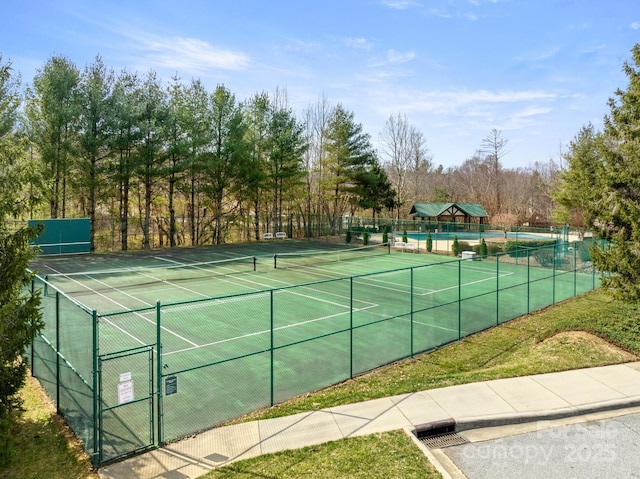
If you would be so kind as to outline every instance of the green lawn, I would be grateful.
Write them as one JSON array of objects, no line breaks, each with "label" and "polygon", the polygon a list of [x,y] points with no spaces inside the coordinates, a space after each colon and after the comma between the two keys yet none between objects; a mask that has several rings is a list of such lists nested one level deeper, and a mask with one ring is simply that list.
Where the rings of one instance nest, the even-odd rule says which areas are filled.
[{"label": "green lawn", "polygon": [[442,477],[430,463],[426,457],[403,431],[394,431],[389,433],[350,438],[301,449],[270,454],[238,462],[211,472],[201,477],[209,479],[234,479],[273,478],[284,479],[303,478],[307,479],[348,478],[387,479],[391,478],[414,479],[434,479]]}]

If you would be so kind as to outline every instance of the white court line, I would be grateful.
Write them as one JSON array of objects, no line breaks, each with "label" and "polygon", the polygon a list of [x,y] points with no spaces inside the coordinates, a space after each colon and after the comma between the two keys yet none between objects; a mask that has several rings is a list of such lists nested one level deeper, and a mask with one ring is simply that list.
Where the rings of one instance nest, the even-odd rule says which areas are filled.
[{"label": "white court line", "polygon": [[[343,308],[348,309],[351,307],[350,306],[309,295],[305,295],[300,293],[284,289],[277,292],[286,292],[300,296],[304,298],[322,302]],[[179,338],[192,345],[192,348],[187,348],[187,350],[202,347],[204,347],[196,343],[187,339],[168,328],[161,325],[161,329]],[[153,306],[120,290],[87,275],[91,279],[100,283],[114,290],[126,295],[147,305]],[[106,299],[125,309],[125,306],[106,296],[101,294],[84,284],[76,281],[77,283],[93,292],[102,296]],[[157,280],[166,284],[174,286],[174,284],[169,281],[165,281],[148,274],[141,273],[137,271],[136,272],[152,279]],[[312,291],[321,292],[327,295],[331,295],[346,299],[349,298],[346,296],[338,295],[334,293],[330,293],[323,291],[315,290],[312,288],[304,288]],[[364,308],[360,308],[359,310],[367,309],[378,306],[377,304],[363,301],[359,301],[357,302],[369,305]],[[272,287],[272,285],[267,285],[254,281],[243,278],[240,278],[244,281],[259,285],[263,287]],[[136,340],[141,344],[146,344],[121,328],[113,325],[118,329]],[[148,319],[143,315],[138,313],[134,313],[146,321],[155,325],[155,321]],[[167,259],[168,262],[179,264],[189,265],[189,263],[179,263],[175,261]],[[225,302],[218,298],[211,301],[219,303]],[[180,287],[182,289],[196,293],[188,288]],[[209,270],[205,268],[197,268],[208,272]],[[207,297],[207,296],[197,292],[203,297]],[[179,309],[173,309],[172,307],[171,311],[176,311]],[[201,307],[206,307],[203,303]],[[315,321],[319,319],[315,319],[310,321]],[[257,290],[259,288],[251,288]],[[202,303],[194,303],[198,305]],[[211,303],[207,303],[209,306]],[[242,298],[241,296],[237,298]]]},{"label": "white court line", "polygon": [[[57,272],[57,273],[62,275],[66,278],[78,284],[94,294],[100,296],[116,305],[126,311],[128,308],[115,300],[88,286],[87,285],[61,273]],[[141,340],[114,323],[114,322],[100,315],[100,319],[105,321],[137,342],[142,345],[146,345],[146,343]],[[124,292],[101,281],[94,278],[89,274],[87,275],[90,279],[106,286],[109,288],[122,294],[137,299]],[[189,340],[166,328],[160,327],[165,331],[192,345],[197,346],[197,344]],[[155,325],[156,323],[138,312],[134,312],[135,315],[150,323]],[[137,300],[148,306],[154,306],[139,299]],[[54,272],[56,269],[51,268]]]},{"label": "white court line", "polygon": [[[220,344],[239,340],[259,335],[271,333],[271,329],[256,332],[230,338],[228,338],[205,344],[195,347],[178,350],[167,353],[163,353],[163,357],[200,348],[212,346]],[[348,314],[350,312],[346,311],[344,312],[336,313],[332,315],[325,316],[287,325],[282,326],[272,329],[275,331],[301,326],[320,321]],[[369,306],[365,308],[353,309],[354,312],[362,311],[373,307],[375,306]]]},{"label": "white court line", "polygon": [[495,280],[498,278],[503,277],[510,276],[516,273],[510,272],[508,273],[504,273],[497,276],[487,278],[469,282],[464,283],[460,285],[451,286],[446,288],[444,288],[437,290],[433,290],[429,292],[419,294],[420,296],[424,296],[454,289],[458,289],[459,287],[471,285],[483,282]]},{"label": "white court line", "polygon": [[[265,285],[261,288],[249,287],[245,285],[231,280],[227,278],[226,274],[222,274],[217,277],[217,282],[228,283],[237,286],[242,286],[254,291],[260,291],[264,289],[268,285]],[[155,257],[155,258],[167,261],[173,263],[186,266],[190,266],[192,264],[197,264],[198,262],[194,261],[191,263],[186,263],[180,262],[173,260],[160,257]],[[244,273],[245,271],[238,270],[234,270],[228,267],[224,268],[231,271],[232,275],[234,273]],[[207,272],[213,272],[209,268],[197,267],[194,269],[200,269]],[[175,288],[168,288],[161,290],[156,291],[170,291]],[[174,284],[166,280],[165,284],[172,285]],[[206,297],[210,297],[210,295],[200,294],[202,293],[196,293]],[[205,277],[204,280],[208,281],[211,279]]]},{"label": "white court line", "polygon": [[[163,356],[167,356],[196,349],[239,340],[258,335],[270,333],[271,329],[233,337],[189,348],[164,353]],[[321,317],[301,322],[274,328],[274,331],[295,327],[343,315],[351,312],[350,308],[349,311]],[[378,304],[364,301],[357,301],[369,305],[362,308],[354,308],[352,312],[360,312],[380,306]],[[348,306],[321,299],[314,296],[302,295],[298,293],[300,296],[307,297],[317,301],[323,301],[341,307],[351,308]],[[346,298],[349,296],[343,296],[332,293],[328,293],[324,291],[318,291],[324,294],[328,294]],[[206,307],[209,306],[198,302],[190,306]],[[287,289],[277,290],[278,293],[283,292],[291,292]],[[243,280],[260,285],[260,283],[242,278]],[[233,299],[240,299],[244,296],[239,296]],[[314,288],[306,288],[312,290]],[[175,311],[172,307],[171,311]]]},{"label": "white court line", "polygon": [[[271,330],[270,329],[216,341],[198,346],[174,351],[163,354],[163,357],[200,348],[213,346],[264,334],[270,334]],[[347,314],[346,310],[345,312],[335,314],[279,327],[274,329],[274,331],[300,326],[319,321]],[[458,331],[438,325],[418,321],[413,324],[419,324],[423,326],[449,331],[458,335]],[[358,312],[367,310],[378,306],[377,304],[363,308],[354,308],[352,312]],[[426,294],[433,294],[451,289],[452,288],[445,288],[438,290],[434,290],[429,293],[423,293]],[[496,278],[488,278],[480,281],[485,281]],[[472,284],[479,281],[474,281],[474,282],[464,284]],[[409,321],[408,319],[404,319],[404,321]],[[374,312],[374,314],[379,314]]]},{"label": "white court line", "polygon": [[[380,279],[366,278],[369,273],[362,273],[363,277],[354,279],[358,284],[362,284],[377,288],[404,293],[408,293],[407,289],[401,288],[386,287],[372,284],[374,282],[384,283],[397,286],[400,283],[396,283]],[[469,268],[481,273],[492,275],[488,278],[482,279],[460,285],[465,286],[482,282],[494,280],[501,277],[509,276],[515,274],[514,272],[503,273],[496,276],[492,270],[484,268]],[[304,270],[309,274],[326,277],[331,277],[335,278],[335,273],[332,269],[309,266],[307,267],[302,266],[295,268]],[[431,290],[428,288],[418,287],[425,292],[415,294],[421,296],[458,288],[458,285],[438,290]],[[449,263],[432,263],[424,265],[417,265],[413,267],[419,268],[426,267],[424,268],[435,267],[432,265],[448,265]],[[391,270],[391,271],[379,273],[374,272],[369,274],[372,276],[380,276],[386,273],[392,274],[397,271]],[[321,273],[321,271],[330,272],[334,275]],[[397,272],[399,272],[403,269],[401,267]],[[416,289],[414,283],[414,291]]]},{"label": "white court line", "polygon": [[[294,288],[298,288],[317,293],[321,293],[325,295],[332,296],[343,299],[348,299],[351,297],[329,292],[312,287],[314,285],[293,285],[290,283],[272,278],[270,283],[264,283],[243,277],[237,277],[242,283],[230,281],[225,279],[224,281],[238,286],[245,286],[255,291],[264,291],[265,288],[271,289],[275,288],[273,283],[278,283],[293,287],[278,289],[277,292],[285,292],[306,298],[328,303],[329,304],[348,307],[339,303],[335,303],[328,300],[324,300],[312,295],[307,295],[291,290]],[[377,306],[377,304],[372,302],[357,300],[361,303]],[[244,283],[248,283],[259,286],[257,287],[252,287],[248,286]],[[180,263],[186,266],[190,263]],[[217,298],[221,300],[225,298]]]},{"label": "white court line", "polygon": [[[315,296],[295,292],[285,288],[286,289],[277,290],[276,293],[280,293],[284,292],[297,295],[307,299],[311,299],[317,301],[322,302],[350,310],[350,305],[347,305],[324,299],[319,298]],[[227,302],[222,298],[211,299],[213,301],[205,303],[197,302],[190,305],[186,303],[184,307],[176,308],[170,308],[169,310],[165,310],[165,314],[171,311],[176,311],[188,309],[192,309],[194,306],[199,307],[207,307],[214,303],[222,303]],[[162,329],[192,345],[192,347],[177,351],[186,351],[208,346],[209,344],[200,345],[185,338],[169,329],[162,325]],[[346,313],[337,313],[334,315],[317,318],[307,321],[277,328],[276,330],[317,321],[330,318],[337,315],[346,314]],[[348,296],[340,295],[307,287],[302,288],[321,293],[326,295],[340,297],[338,298],[348,299]],[[366,305],[365,307],[352,310],[355,311],[361,311],[367,309],[373,308],[378,306],[378,304],[365,301],[358,300],[358,302]],[[263,287],[271,287],[274,285],[268,285],[247,279],[241,278],[243,281],[255,284]],[[150,323],[155,324],[155,322],[137,313],[136,314]],[[235,338],[219,341],[224,342],[245,337],[246,336],[239,336]],[[166,260],[172,263],[188,265],[190,263],[179,263],[172,260]],[[235,300],[245,299],[242,296],[232,298]],[[170,352],[168,353],[163,353],[163,356],[172,354],[176,352]],[[173,283],[166,281],[161,281],[172,286]],[[117,304],[115,301],[105,296],[105,298]],[[253,333],[247,336],[262,334],[260,333]],[[208,272],[209,270],[205,268],[198,268]],[[152,275],[144,275],[154,279],[155,279]],[[126,309],[123,305],[118,305],[124,309]],[[145,344],[139,340],[138,340],[141,344]],[[257,288],[253,288],[251,289],[260,290]],[[111,288],[117,291],[117,288]],[[181,288],[189,291],[187,288]],[[144,303],[141,299],[140,301]]]}]

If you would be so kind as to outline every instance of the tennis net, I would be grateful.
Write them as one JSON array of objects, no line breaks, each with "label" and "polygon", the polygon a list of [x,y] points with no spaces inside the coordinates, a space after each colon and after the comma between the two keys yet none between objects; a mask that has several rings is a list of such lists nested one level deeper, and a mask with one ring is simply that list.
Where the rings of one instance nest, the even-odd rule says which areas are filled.
[{"label": "tennis net", "polygon": [[334,250],[317,250],[300,252],[278,253],[274,255],[274,268],[280,269],[319,265],[327,263],[345,261],[363,259],[373,256],[385,255],[390,253],[390,247],[389,243],[383,243],[374,245]]},{"label": "tennis net", "polygon": [[[65,293],[79,295],[112,290],[134,288],[161,283],[179,283],[183,281],[189,281],[206,280],[213,277],[256,271],[257,258],[252,256],[234,258],[214,261],[172,264],[167,266],[155,266],[120,268],[115,269],[47,274],[44,279],[49,283]],[[45,282],[44,295],[50,294]]]}]

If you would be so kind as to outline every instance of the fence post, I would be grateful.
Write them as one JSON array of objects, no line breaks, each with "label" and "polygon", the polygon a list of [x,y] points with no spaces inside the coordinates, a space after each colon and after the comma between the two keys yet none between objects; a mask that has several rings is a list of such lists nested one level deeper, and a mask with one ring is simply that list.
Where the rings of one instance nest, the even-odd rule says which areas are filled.
[{"label": "fence post", "polygon": [[527,250],[527,296],[526,294],[527,300],[527,314],[531,313],[530,308],[530,298],[531,290],[530,283],[531,285],[530,276],[530,268],[531,270],[530,261],[530,250]]},{"label": "fence post", "polygon": [[270,291],[270,405],[273,406],[274,404],[274,293],[272,288]]},{"label": "fence post", "polygon": [[56,290],[55,303],[55,321],[56,325],[55,338],[56,366],[56,396],[55,400],[56,404],[56,412],[61,415],[62,412],[60,406],[60,357],[61,353],[60,348],[60,335],[59,331],[60,327],[60,292]]},{"label": "fence post", "polygon": [[591,252],[589,258],[591,262],[592,280],[592,288],[590,289],[594,290],[595,288],[595,265],[592,258],[591,257]]},{"label": "fence post", "polygon": [[500,289],[499,274],[499,255],[497,254],[495,255],[496,265],[496,325],[497,327],[500,323],[499,316],[499,293]]},{"label": "fence post", "polygon": [[163,404],[162,381],[162,348],[161,325],[161,303],[159,299],[156,303],[156,353],[157,357],[156,370],[157,368],[156,377],[157,385],[156,389],[157,401],[157,445],[163,445]]},{"label": "fence post", "polygon": [[410,357],[413,358],[414,356],[414,300],[413,302],[414,296],[414,269],[412,266],[410,269]]},{"label": "fence post", "polygon": [[462,288],[461,281],[461,262],[462,261],[458,260],[458,340],[460,340],[462,336],[461,335],[461,286]]},{"label": "fence post", "polygon": [[97,312],[94,308],[92,312],[92,330],[93,372],[92,377],[93,399],[93,451],[92,460],[93,466],[97,468],[99,466],[101,457],[101,449],[99,444],[101,435],[100,432],[101,425],[99,421],[99,403],[100,399],[98,381],[98,374],[99,376],[98,365],[99,346],[98,337],[98,319]]},{"label": "fence post", "polygon": [[573,256],[574,256],[573,260],[574,268],[574,286],[573,297],[577,297],[577,249],[574,244],[573,252]]},{"label": "fence post", "polygon": [[[30,347],[30,364],[29,364],[31,372],[31,377],[36,377],[36,374],[34,366],[34,358],[35,356],[34,351],[34,347],[35,337],[34,337],[31,342]],[[31,293],[33,294],[35,291],[35,279],[31,279]]]},{"label": "fence post", "polygon": [[556,264],[558,260],[558,242],[553,245],[554,250],[553,259],[553,267],[552,288],[552,304],[556,304]]},{"label": "fence post", "polygon": [[350,370],[349,377],[353,379],[353,276],[350,277],[350,318],[350,329],[349,327],[350,334],[350,343],[349,341],[350,350],[349,348]]}]

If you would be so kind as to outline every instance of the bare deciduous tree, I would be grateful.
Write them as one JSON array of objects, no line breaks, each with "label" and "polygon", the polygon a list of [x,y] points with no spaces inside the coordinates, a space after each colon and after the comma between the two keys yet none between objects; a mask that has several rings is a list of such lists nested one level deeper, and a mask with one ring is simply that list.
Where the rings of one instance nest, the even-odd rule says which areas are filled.
[{"label": "bare deciduous tree", "polygon": [[503,186],[503,182],[501,178],[501,173],[502,169],[500,161],[508,152],[505,150],[508,140],[502,137],[502,132],[494,128],[486,138],[482,141],[481,152],[485,154],[489,169],[488,169],[490,185],[494,192],[492,204],[487,206],[496,214],[501,212],[502,208],[501,190]]},{"label": "bare deciduous tree", "polygon": [[410,125],[406,116],[398,113],[389,117],[381,134],[381,155],[389,177],[397,193],[397,205],[396,214],[397,218],[401,218],[401,211],[406,213],[412,200],[418,200],[422,189],[426,183],[426,177],[431,169],[431,160],[429,156],[424,135],[414,127]]}]

